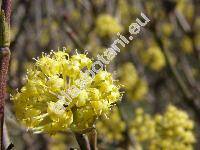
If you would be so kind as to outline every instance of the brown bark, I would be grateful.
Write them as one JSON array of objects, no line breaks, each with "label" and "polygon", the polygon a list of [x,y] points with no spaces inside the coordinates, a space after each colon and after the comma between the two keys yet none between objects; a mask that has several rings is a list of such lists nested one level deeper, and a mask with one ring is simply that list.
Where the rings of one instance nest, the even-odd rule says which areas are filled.
[{"label": "brown bark", "polygon": [[[10,35],[5,35],[10,33],[9,28],[7,29],[5,28],[5,24],[2,22],[0,27],[0,32],[1,30],[0,37],[1,38],[0,40],[5,42],[6,43],[1,43],[0,48],[0,148],[3,149],[3,133],[4,115],[4,109],[6,92],[7,74],[9,65],[10,55],[10,50],[9,48],[10,40],[4,40],[8,38],[6,36],[10,37],[8,36]],[[8,25],[9,26],[10,26],[10,22],[11,6],[11,0],[2,0],[1,13],[4,13],[5,15],[5,20]],[[1,20],[1,21],[3,21],[2,17]],[[6,31],[7,30],[9,31]]]},{"label": "brown bark", "polygon": [[2,0],[2,3],[1,10],[3,10],[5,13],[6,20],[9,24],[10,22],[11,8],[11,0]]},{"label": "brown bark", "polygon": [[9,48],[0,48],[1,59],[0,60],[1,60],[0,65],[0,126],[1,132],[0,130],[1,136],[1,150],[3,146],[3,144],[2,144],[3,142],[3,130],[4,114],[4,107],[5,103],[6,89],[7,74],[8,70],[10,56],[10,52]]}]

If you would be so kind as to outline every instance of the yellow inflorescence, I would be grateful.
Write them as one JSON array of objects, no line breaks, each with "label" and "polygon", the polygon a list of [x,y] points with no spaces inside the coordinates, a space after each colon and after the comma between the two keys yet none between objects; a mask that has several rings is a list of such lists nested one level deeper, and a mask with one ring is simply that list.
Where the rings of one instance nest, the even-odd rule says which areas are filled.
[{"label": "yellow inflorescence", "polygon": [[147,84],[146,80],[142,79],[138,79],[136,83],[133,88],[129,91],[126,93],[128,93],[128,97],[131,99],[136,100],[142,100],[144,97],[145,96],[147,95],[149,89],[148,86],[148,82]]},{"label": "yellow inflorescence", "polygon": [[137,110],[136,108],[134,120],[132,120],[130,126],[130,130],[131,134],[135,136],[137,142],[142,142],[146,140],[151,140],[155,135],[155,122],[150,115],[144,113],[143,109],[139,108]]},{"label": "yellow inflorescence", "polygon": [[161,31],[164,36],[169,37],[173,32],[173,25],[169,23],[165,22],[167,23],[163,23],[161,26]]},{"label": "yellow inflorescence", "polygon": [[136,83],[139,77],[138,76],[137,71],[134,66],[131,62],[126,62],[128,63],[124,63],[121,67],[118,72],[120,77],[120,83],[125,86],[123,87],[128,90],[132,89],[132,88]]},{"label": "yellow inflorescence", "polygon": [[109,37],[113,36],[119,32],[123,31],[122,30],[122,26],[117,22],[117,20],[108,14],[103,14],[99,16],[96,21],[96,31],[99,36],[104,37]]},{"label": "yellow inflorescence", "polygon": [[149,116],[148,114],[144,114],[142,109],[137,110],[136,113],[135,119],[132,121],[131,126],[131,132],[139,143],[148,143],[148,146],[150,150],[161,150],[159,149],[166,150],[192,150],[195,139],[193,132],[194,125],[192,120],[190,120],[188,114],[185,112],[176,108],[175,106],[169,105],[167,108],[166,112],[162,115],[159,114],[154,117]]},{"label": "yellow inflorescence", "polygon": [[164,55],[159,47],[155,46],[151,47],[147,50],[148,51],[142,53],[141,55],[142,59],[143,62],[153,70],[158,71],[159,71],[164,67],[165,67],[166,64]]},{"label": "yellow inflorescence", "polygon": [[118,111],[119,111],[117,107],[116,106],[108,116],[108,118],[104,119],[101,120],[97,122],[96,126],[99,134],[101,136],[103,140],[107,142],[111,142],[111,143],[115,141],[115,142],[119,142],[119,141],[123,140],[123,132],[124,132],[126,127],[124,122],[121,119],[120,115]]},{"label": "yellow inflorescence", "polygon": [[[17,118],[26,126],[31,129],[36,133],[45,132],[50,133],[54,133],[57,131],[65,131],[70,128],[75,131],[80,132],[92,127],[96,118],[109,112],[112,105],[120,99],[121,95],[119,91],[119,87],[113,79],[111,74],[106,71],[100,71],[92,78],[90,74],[86,73],[86,70],[91,68],[92,60],[83,54],[76,54],[71,57],[64,51],[59,51],[57,52],[51,52],[50,55],[44,55],[36,61],[35,66],[31,69],[27,71],[27,82],[17,94],[13,96],[13,100]],[[77,87],[81,91],[78,95],[70,99],[66,91],[73,86]],[[85,81],[84,88],[80,88],[82,76],[84,76]],[[75,95],[78,91],[74,91]]]},{"label": "yellow inflorescence", "polygon": [[185,36],[184,36],[181,42],[181,50],[184,50],[182,51],[188,54],[191,54],[193,51],[193,45],[192,41],[189,37]]},{"label": "yellow inflorescence", "polygon": [[[181,150],[179,149],[185,150],[189,150],[193,149],[191,145],[195,142],[195,138],[192,131],[194,127],[193,121],[190,120],[188,114],[185,112],[176,108],[175,106],[169,105],[165,113],[161,116],[162,115],[157,115],[155,116],[156,128],[157,133],[160,133],[154,139],[151,144],[151,148],[152,150],[156,150],[160,148],[163,149],[168,150],[166,149]],[[160,138],[163,137],[165,138]]]},{"label": "yellow inflorescence", "polygon": [[128,63],[124,63],[120,68],[118,72],[119,73],[120,81],[120,82],[124,87],[127,92],[129,99],[134,100],[139,100],[143,99],[143,98],[148,92],[148,86],[147,82],[143,79],[140,79],[138,75],[137,71],[134,66],[131,62],[126,62]]}]

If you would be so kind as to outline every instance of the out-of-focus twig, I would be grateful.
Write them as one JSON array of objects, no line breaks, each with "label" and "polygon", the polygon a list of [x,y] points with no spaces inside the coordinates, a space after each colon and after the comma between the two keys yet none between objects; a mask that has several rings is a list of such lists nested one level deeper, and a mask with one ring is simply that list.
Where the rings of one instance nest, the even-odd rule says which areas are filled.
[{"label": "out-of-focus twig", "polygon": [[98,13],[98,9],[95,4],[93,0],[89,0],[92,12],[92,14],[94,17],[95,19]]},{"label": "out-of-focus twig", "polygon": [[[63,15],[63,20],[57,20],[60,24],[61,27],[71,40],[74,44],[78,48],[82,50],[84,49],[83,46],[83,45],[73,30],[66,22],[66,19],[68,19],[64,16]],[[64,19],[65,21],[63,21]]]},{"label": "out-of-focus twig", "polygon": [[183,99],[186,104],[193,110],[196,116],[196,119],[199,123],[200,121],[200,117],[199,119],[200,113],[200,108],[196,105],[195,100],[196,100],[192,93],[191,92],[189,88],[188,90],[188,88],[178,71],[171,61],[170,56],[171,55],[169,51],[166,49],[165,48],[161,39],[158,35],[156,31],[155,30],[155,29],[152,31],[155,39],[158,45],[161,49],[163,52],[165,56],[165,58],[169,68],[171,71],[174,78],[177,83],[178,87],[179,86],[184,97]]},{"label": "out-of-focus twig", "polygon": [[14,49],[16,44],[17,44],[19,38],[22,33],[25,29],[25,23],[27,20],[29,16],[30,12],[31,2],[33,1],[29,0],[23,0],[23,3],[22,4],[24,5],[25,11],[24,15],[19,24],[18,31],[15,36],[13,41],[11,42],[10,47],[12,49]]},{"label": "out-of-focus twig", "polygon": [[181,26],[184,31],[188,33],[191,32],[191,28],[189,24],[186,19],[179,11],[175,10],[175,14],[177,18],[178,22]]},{"label": "out-of-focus twig", "polygon": [[[191,27],[191,26],[187,21],[185,17],[179,12],[175,10],[175,12],[174,12],[178,22],[178,24],[183,32],[190,37],[191,41],[192,41],[193,49],[195,53],[195,55],[197,58],[200,63],[200,50],[197,46],[196,48],[195,41],[194,37],[195,39],[195,34],[194,27]],[[193,20],[195,20],[194,18]]]},{"label": "out-of-focus twig", "polygon": [[130,146],[134,147],[135,146],[135,142],[133,138],[130,136],[129,132],[129,128],[127,120],[123,113],[121,104],[117,104],[120,117],[121,117],[122,121],[124,121],[126,126],[125,131],[123,133],[124,137],[125,137],[123,141],[121,143],[120,141],[120,146],[125,147],[123,148],[128,149],[129,145]]}]

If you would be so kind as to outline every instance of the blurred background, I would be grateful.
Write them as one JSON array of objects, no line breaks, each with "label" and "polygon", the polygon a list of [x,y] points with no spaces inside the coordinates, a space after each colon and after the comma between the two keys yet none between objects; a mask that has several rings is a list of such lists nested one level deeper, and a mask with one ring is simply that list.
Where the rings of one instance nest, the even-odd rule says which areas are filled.
[{"label": "blurred background", "polygon": [[[128,30],[131,23],[135,22],[136,18],[140,18],[141,11],[151,20],[132,41],[121,50],[113,61],[107,66],[107,70],[113,73],[115,78],[118,79],[123,86],[122,90],[124,94],[122,99],[112,111],[107,120],[103,118],[98,121],[96,126],[98,133],[98,148],[107,150],[112,149],[149,149],[153,149],[156,144],[161,143],[161,145],[179,145],[174,148],[165,148],[171,150],[188,150],[193,149],[200,150],[200,58],[200,0],[81,0],[14,0],[13,4],[11,22],[11,36],[12,40],[10,49],[12,53],[10,65],[8,85],[8,92],[12,94],[22,87],[25,82],[26,70],[33,65],[33,58],[40,56],[42,52],[48,52],[66,47],[69,51],[73,52],[77,49],[79,53],[85,53],[87,49],[89,57],[96,59],[97,54],[102,54],[106,48],[110,46],[117,37],[118,32],[125,36],[128,35]],[[40,134],[33,134],[27,131],[16,119],[14,114],[13,105],[8,94],[6,104],[6,124],[8,137],[14,145],[16,150],[64,150],[72,148],[79,148],[72,132],[68,131],[54,135]],[[173,123],[169,128],[165,123],[167,122]],[[177,127],[186,124],[181,129]],[[181,119],[181,123],[176,122]]]}]

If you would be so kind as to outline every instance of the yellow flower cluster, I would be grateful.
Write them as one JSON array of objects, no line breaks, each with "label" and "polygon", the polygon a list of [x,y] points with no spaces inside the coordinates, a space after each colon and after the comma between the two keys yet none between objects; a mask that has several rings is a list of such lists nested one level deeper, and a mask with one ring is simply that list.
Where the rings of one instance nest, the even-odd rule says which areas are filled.
[{"label": "yellow flower cluster", "polygon": [[184,52],[188,54],[191,54],[193,51],[193,46],[192,41],[189,37],[185,36],[184,36],[181,42],[181,48],[183,51]]},{"label": "yellow flower cluster", "polygon": [[135,115],[133,120],[131,121],[130,126],[130,130],[131,134],[135,137],[137,142],[142,142],[147,140],[151,140],[154,137],[155,133],[155,122],[150,115],[144,113],[143,109],[141,108],[137,108],[135,111]]},{"label": "yellow flower cluster", "polygon": [[169,105],[167,109],[163,116],[159,115],[157,115],[155,116],[156,128],[156,133],[159,134],[155,136],[151,143],[151,149],[154,150],[161,149],[168,150],[166,149],[175,150],[181,150],[179,149],[186,150],[193,150],[192,145],[195,141],[195,138],[192,131],[194,127],[193,121],[190,120],[188,114],[185,112],[176,108],[175,106]]},{"label": "yellow flower cluster", "polygon": [[164,36],[168,37],[172,34],[174,29],[172,24],[171,24],[167,22],[165,24],[164,22],[161,26],[161,31]]},{"label": "yellow flower cluster", "polygon": [[192,150],[193,148],[193,143],[195,142],[195,138],[192,131],[194,127],[193,121],[189,119],[189,117],[187,113],[183,111],[176,108],[175,106],[169,105],[167,108],[166,112],[162,115],[159,114],[154,117],[152,117],[148,115],[143,113],[143,110],[137,110],[136,113],[135,119],[132,121],[131,126],[131,132],[135,137],[137,141],[138,142],[142,144],[142,142],[148,143],[148,146],[150,150],[161,150],[159,149],[166,150]]},{"label": "yellow flower cluster", "polygon": [[[56,52],[52,52],[48,55],[44,55],[37,59],[34,67],[27,71],[27,82],[17,94],[13,96],[13,100],[17,118],[26,126],[31,129],[36,133],[45,132],[50,133],[54,133],[57,131],[66,131],[66,129],[71,129],[74,131],[81,132],[92,127],[95,121],[98,117],[107,113],[110,111],[110,107],[120,99],[121,95],[119,91],[119,87],[112,77],[112,75],[106,71],[100,71],[92,77],[87,69],[90,69],[93,61],[83,54],[77,54],[70,57],[65,51],[58,51]],[[80,88],[81,84],[84,80],[84,87]],[[78,91],[80,93],[76,95]]]},{"label": "yellow flower cluster", "polygon": [[155,46],[150,47],[146,52],[141,53],[141,57],[143,62],[151,68],[152,70],[159,71],[164,67],[165,67],[166,64],[164,55],[159,47]]},{"label": "yellow flower cluster", "polygon": [[148,85],[146,81],[147,80],[142,79],[138,79],[132,90],[128,91],[128,97],[133,100],[141,100],[145,97],[148,92],[149,88],[148,89]]},{"label": "yellow flower cluster", "polygon": [[118,142],[122,140],[123,140],[123,132],[124,132],[126,127],[124,122],[121,119],[118,108],[116,106],[108,116],[108,118],[104,118],[104,119],[98,121],[96,125],[98,132],[100,136],[104,141],[112,143],[113,141]]},{"label": "yellow flower cluster", "polygon": [[122,26],[117,22],[117,20],[108,14],[103,14],[99,16],[96,21],[96,31],[99,36],[104,37],[109,37],[113,36],[119,32],[123,31],[122,30]]},{"label": "yellow flower cluster", "polygon": [[120,79],[120,83],[124,86],[125,90],[127,90],[128,97],[133,100],[139,100],[143,99],[143,97],[147,94],[148,90],[148,86],[146,81],[142,79],[140,79],[137,73],[137,71],[134,66],[131,62],[126,62],[128,63],[124,63],[120,68],[118,72]]}]

